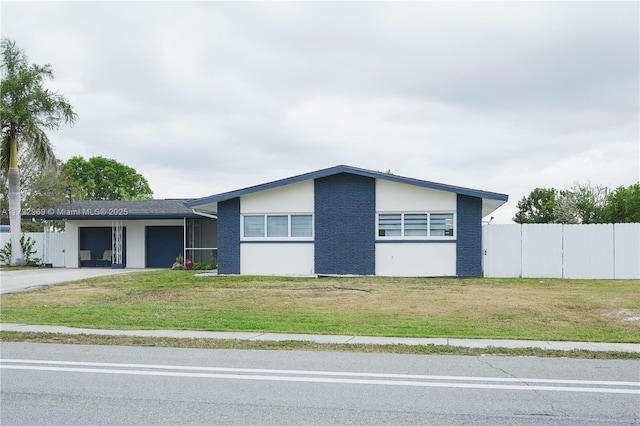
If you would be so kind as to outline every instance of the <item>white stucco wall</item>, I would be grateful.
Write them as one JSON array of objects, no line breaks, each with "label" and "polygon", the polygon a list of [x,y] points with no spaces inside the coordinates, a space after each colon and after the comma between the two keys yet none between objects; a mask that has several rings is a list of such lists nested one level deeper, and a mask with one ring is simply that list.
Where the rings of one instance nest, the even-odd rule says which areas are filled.
[{"label": "white stucco wall", "polygon": [[376,275],[387,276],[424,277],[435,276],[456,276],[456,245],[454,241],[450,243],[376,243]]},{"label": "white stucco wall", "polygon": [[[456,276],[456,241],[448,243],[421,242],[393,243],[376,243],[376,275],[387,276]],[[457,206],[457,195],[453,193],[377,179],[376,184],[376,212],[451,212],[455,213]]]},{"label": "white stucco wall", "polygon": [[[311,275],[314,271],[314,246],[312,242],[306,243],[300,243],[276,241],[270,242],[266,240],[257,243],[242,242],[240,248],[240,273],[244,275]],[[263,191],[245,196],[240,197],[240,210],[242,215],[249,214],[272,214],[276,213],[287,214],[305,213],[314,214],[314,184],[312,180]]]},{"label": "white stucco wall", "polygon": [[378,179],[376,181],[376,212],[436,212],[440,211],[449,212],[455,212],[457,205],[457,195],[454,193],[441,191]]},{"label": "white stucco wall", "polygon": [[65,263],[66,267],[73,268],[78,268],[79,264],[79,235],[78,226],[77,222],[68,221],[65,226]]},{"label": "white stucco wall", "polygon": [[313,180],[297,183],[259,192],[241,197],[240,202],[240,206],[241,214],[257,214],[280,213],[313,213],[314,209],[314,185]]},{"label": "white stucco wall", "polygon": [[146,264],[145,228],[144,223],[130,221],[123,222],[123,227],[126,227],[126,268],[144,268]]},{"label": "white stucco wall", "polygon": [[314,273],[314,243],[275,243],[242,243],[240,247],[240,273],[244,275],[310,275]]}]

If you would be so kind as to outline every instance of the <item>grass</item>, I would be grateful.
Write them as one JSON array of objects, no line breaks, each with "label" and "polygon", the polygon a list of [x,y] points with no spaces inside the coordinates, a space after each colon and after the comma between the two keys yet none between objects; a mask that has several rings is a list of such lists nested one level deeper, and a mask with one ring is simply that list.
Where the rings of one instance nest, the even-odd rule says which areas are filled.
[{"label": "grass", "polygon": [[27,270],[40,269],[43,267],[39,266],[18,266],[4,265],[0,265],[0,270],[5,271],[16,271]]},{"label": "grass", "polygon": [[373,336],[481,338],[640,343],[640,321],[626,321],[616,314],[624,312],[640,317],[640,280],[456,279],[427,279],[368,277],[346,278],[194,277],[192,271],[153,271],[96,278],[31,292],[0,296],[0,321],[7,322],[115,329],[172,329],[333,334]]},{"label": "grass", "polygon": [[52,333],[8,332],[0,332],[0,342],[28,342],[35,343],[136,346],[212,349],[269,350],[284,350],[350,352],[381,353],[428,355],[457,355],[476,356],[487,355],[554,357],[590,359],[609,359],[640,360],[640,353],[607,351],[596,351],[580,350],[564,351],[534,348],[518,348],[514,349],[493,347],[483,348],[471,348],[436,345],[408,345],[332,344],[301,341],[254,341],[223,339],[182,338],[168,338],[125,336],[71,335]]}]

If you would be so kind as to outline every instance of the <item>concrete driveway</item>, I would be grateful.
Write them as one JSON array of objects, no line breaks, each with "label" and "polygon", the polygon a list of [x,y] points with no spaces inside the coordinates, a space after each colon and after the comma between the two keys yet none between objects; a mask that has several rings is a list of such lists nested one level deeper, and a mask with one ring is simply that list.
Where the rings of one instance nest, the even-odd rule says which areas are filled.
[{"label": "concrete driveway", "polygon": [[151,271],[148,269],[121,269],[99,268],[43,268],[39,269],[6,271],[0,269],[0,294],[5,294],[32,290],[57,284],[95,277],[125,273],[145,271]]}]

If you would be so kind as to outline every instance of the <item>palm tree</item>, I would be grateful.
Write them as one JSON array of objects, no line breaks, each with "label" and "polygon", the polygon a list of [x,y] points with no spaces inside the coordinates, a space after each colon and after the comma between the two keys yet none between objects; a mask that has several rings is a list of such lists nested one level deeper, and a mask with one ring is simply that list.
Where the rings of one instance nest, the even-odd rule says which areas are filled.
[{"label": "palm tree", "polygon": [[2,77],[0,88],[0,120],[1,128],[0,151],[0,166],[3,172],[6,170],[9,189],[9,217],[11,229],[12,252],[11,265],[24,265],[22,250],[19,243],[21,228],[21,200],[20,173],[18,167],[18,156],[21,150],[32,157],[43,167],[57,168],[57,164],[53,149],[45,131],[57,129],[62,122],[72,125],[77,117],[71,106],[63,96],[47,89],[43,86],[44,80],[53,79],[53,73],[50,65],[41,66],[28,63],[26,55],[11,39],[1,39],[2,61],[1,67]]}]

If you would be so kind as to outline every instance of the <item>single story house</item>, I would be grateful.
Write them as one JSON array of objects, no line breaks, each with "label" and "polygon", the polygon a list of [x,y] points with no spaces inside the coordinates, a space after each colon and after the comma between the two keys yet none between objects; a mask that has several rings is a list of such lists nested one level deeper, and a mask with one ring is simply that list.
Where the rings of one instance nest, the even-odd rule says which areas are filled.
[{"label": "single story house", "polygon": [[181,256],[205,263],[215,263],[217,242],[217,227],[215,217],[198,215],[185,206],[186,199],[168,199],[162,200],[118,201],[75,201],[71,203],[37,211],[22,217],[49,220],[65,220],[65,267],[162,268],[171,268],[177,257]]},{"label": "single story house", "polygon": [[223,274],[266,275],[371,275],[394,276],[480,276],[482,272],[482,218],[489,215],[508,200],[508,195],[442,184],[347,166],[342,165],[190,201],[184,204],[195,213],[217,217],[218,273]]}]

